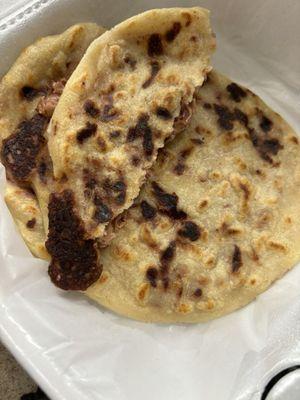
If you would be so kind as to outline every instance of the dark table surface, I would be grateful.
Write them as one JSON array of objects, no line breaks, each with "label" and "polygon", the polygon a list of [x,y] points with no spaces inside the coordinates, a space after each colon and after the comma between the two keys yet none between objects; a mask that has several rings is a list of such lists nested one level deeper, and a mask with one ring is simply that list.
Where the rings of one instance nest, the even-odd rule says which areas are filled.
[{"label": "dark table surface", "polygon": [[5,348],[0,341],[0,400],[47,400],[47,398],[44,394],[16,361],[13,357]]}]

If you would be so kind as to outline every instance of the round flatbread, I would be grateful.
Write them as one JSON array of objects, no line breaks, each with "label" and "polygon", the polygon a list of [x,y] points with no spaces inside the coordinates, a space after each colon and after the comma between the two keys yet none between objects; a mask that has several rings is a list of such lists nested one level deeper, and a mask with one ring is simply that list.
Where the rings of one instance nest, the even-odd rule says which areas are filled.
[{"label": "round flatbread", "polygon": [[[105,236],[107,225],[122,212],[130,206],[138,194],[147,172],[156,159],[157,151],[175,131],[182,130],[190,116],[190,105],[196,87],[201,86],[209,69],[209,58],[215,47],[215,39],[210,27],[208,11],[200,8],[173,8],[152,10],[126,20],[109,31],[93,42],[68,82],[53,115],[48,131],[48,145],[53,164],[54,174],[57,179],[64,179],[64,189],[73,192],[74,206],[83,225],[86,240]],[[48,241],[53,242],[52,234],[50,229]],[[57,208],[54,203],[51,208]]]},{"label": "round flatbread", "polygon": [[230,312],[250,302],[293,266],[300,259],[300,248],[298,244],[300,236],[300,154],[298,137],[288,124],[251,91],[234,83],[217,72],[212,72],[203,86],[197,93],[195,110],[188,128],[162,150],[151,174],[134,206],[129,210],[109,247],[102,250],[101,259],[103,270],[100,279],[85,292],[91,299],[123,315],[147,322],[196,322],[209,320]]},{"label": "round flatbread", "polygon": [[[49,155],[44,134],[51,116],[67,80],[79,62],[90,43],[105,30],[93,23],[87,23],[73,26],[61,34],[40,39],[23,51],[9,71],[3,78],[0,85],[0,137],[1,159],[6,168],[7,177],[12,182],[7,186],[6,200],[10,210],[17,224],[21,229],[21,233],[33,254],[45,259],[46,249],[40,245],[42,237],[40,230],[40,219],[34,226],[27,228],[25,216],[31,217],[29,209],[42,209],[45,231],[48,225],[48,197],[53,185],[52,164]],[[28,198],[28,191],[31,187],[34,190],[37,200],[32,193]],[[23,210],[26,214],[21,217]],[[34,239],[38,240],[35,244]]]}]

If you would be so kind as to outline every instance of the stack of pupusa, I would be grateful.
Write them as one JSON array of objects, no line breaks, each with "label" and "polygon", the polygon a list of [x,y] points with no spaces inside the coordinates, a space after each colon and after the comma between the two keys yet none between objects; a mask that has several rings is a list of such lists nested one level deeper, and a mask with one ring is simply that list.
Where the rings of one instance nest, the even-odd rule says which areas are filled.
[{"label": "stack of pupusa", "polygon": [[[220,316],[247,303],[290,268],[299,258],[300,250],[296,243],[300,228],[296,221],[299,211],[297,201],[300,176],[300,155],[297,137],[290,127],[255,95],[216,72],[210,72],[209,57],[214,47],[214,38],[209,26],[207,11],[198,8],[154,10],[140,15],[122,23],[93,42],[65,86],[65,81],[70,75],[65,47],[52,49],[50,37],[46,52],[29,48],[3,80],[1,90],[2,159],[10,178],[6,200],[28,245],[37,256],[47,257],[44,241],[52,257],[49,273],[53,282],[61,288],[80,290],[103,305],[124,315],[146,321],[177,322],[197,322]],[[100,33],[93,24],[94,33],[89,37],[90,25],[72,28],[57,38],[59,43],[66,43],[78,55],[79,37],[91,40]],[[40,60],[46,60],[39,73],[23,67],[22,73],[16,72],[37,54],[44,54]],[[71,39],[78,28],[81,33]],[[42,40],[34,46],[44,46]]]}]

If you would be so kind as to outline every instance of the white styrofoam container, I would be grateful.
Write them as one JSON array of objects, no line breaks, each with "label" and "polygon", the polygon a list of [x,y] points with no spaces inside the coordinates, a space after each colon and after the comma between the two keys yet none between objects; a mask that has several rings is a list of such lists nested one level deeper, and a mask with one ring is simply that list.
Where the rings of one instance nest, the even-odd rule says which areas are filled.
[{"label": "white styrofoam container", "polygon": [[[166,326],[141,324],[115,315],[95,305],[80,294],[63,293],[51,285],[47,277],[45,263],[32,258],[18,234],[1,197],[0,202],[0,338],[52,400],[129,400],[142,399],[175,400],[258,400],[268,380],[281,369],[300,363],[300,266],[294,269],[254,302],[240,311],[210,323],[189,326],[177,325]],[[300,2],[296,0],[209,0],[205,1],[95,0],[0,0],[0,74],[5,73],[22,49],[38,37],[60,32],[75,22],[94,21],[109,27],[132,15],[150,8],[198,5],[209,8],[212,12],[212,23],[217,35],[218,49],[214,58],[214,66],[234,79],[249,86],[300,131],[300,53],[299,49],[300,29]],[[271,391],[269,399],[299,399],[299,374],[295,372],[293,377],[282,381],[281,389]],[[3,193],[4,171],[1,167],[0,185]],[[285,393],[286,388],[293,388],[288,397]]]}]

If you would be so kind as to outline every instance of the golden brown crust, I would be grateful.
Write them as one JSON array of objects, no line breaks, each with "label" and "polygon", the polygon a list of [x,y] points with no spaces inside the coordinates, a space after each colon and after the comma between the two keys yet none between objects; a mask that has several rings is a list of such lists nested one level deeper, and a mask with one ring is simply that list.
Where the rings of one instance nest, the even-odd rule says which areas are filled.
[{"label": "golden brown crust", "polygon": [[[129,207],[138,194],[147,172],[156,159],[158,149],[164,145],[164,141],[173,135],[175,122],[182,109],[181,124],[185,126],[190,115],[185,104],[191,103],[195,87],[200,86],[209,69],[209,58],[215,46],[215,40],[210,28],[207,10],[199,8],[184,9],[178,8],[152,10],[126,20],[101,36],[91,45],[74,73],[68,82],[54,114],[48,130],[49,148],[56,178],[66,175],[68,179],[64,186],[74,191],[78,212],[84,224],[87,238],[102,238],[105,234],[106,228],[113,219]],[[86,187],[86,174],[93,178],[93,187]],[[190,24],[186,27],[186,15],[190,16]],[[193,36],[195,41],[189,40]]]},{"label": "golden brown crust", "polygon": [[[48,198],[53,181],[52,165],[47,148],[44,133],[62,90],[67,79],[78,63],[90,42],[102,33],[103,29],[94,24],[77,24],[61,34],[40,39],[24,50],[9,71],[3,78],[0,85],[0,148],[1,158],[6,168],[7,175],[15,184],[7,187],[7,203],[25,241],[33,253],[42,258],[49,257],[44,245],[44,235],[41,216],[37,219],[37,223],[29,231],[24,223],[25,216],[30,215],[30,209],[35,209],[37,213],[42,211],[45,231],[47,228],[47,210]],[[26,188],[32,188],[36,194],[28,198]]]},{"label": "golden brown crust", "polygon": [[[102,278],[86,292],[88,296],[119,313],[144,321],[167,322],[195,322],[204,321],[218,317],[245,305],[270,286],[273,281],[278,279],[299,260],[300,252],[297,242],[300,236],[299,216],[300,176],[300,150],[296,134],[281,117],[270,109],[255,94],[213,71],[203,87],[197,91],[195,112],[185,133],[166,146],[160,155],[147,182],[134,207],[129,210],[125,224],[117,233],[110,246],[102,251],[101,260],[103,267]],[[178,164],[183,165],[178,174]],[[253,130],[257,139],[253,140]]]}]

